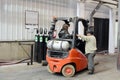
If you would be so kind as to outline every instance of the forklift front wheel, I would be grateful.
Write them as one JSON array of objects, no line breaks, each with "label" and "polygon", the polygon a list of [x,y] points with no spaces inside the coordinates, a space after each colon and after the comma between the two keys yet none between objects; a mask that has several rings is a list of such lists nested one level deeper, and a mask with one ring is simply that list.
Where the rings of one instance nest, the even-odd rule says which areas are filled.
[{"label": "forklift front wheel", "polygon": [[53,72],[50,68],[48,64],[47,67],[48,72],[52,73],[52,74],[56,72]]},{"label": "forklift front wheel", "polygon": [[75,69],[73,65],[67,64],[69,65],[65,65],[62,69],[62,72],[63,76],[67,77],[71,77],[74,76],[75,72]]}]

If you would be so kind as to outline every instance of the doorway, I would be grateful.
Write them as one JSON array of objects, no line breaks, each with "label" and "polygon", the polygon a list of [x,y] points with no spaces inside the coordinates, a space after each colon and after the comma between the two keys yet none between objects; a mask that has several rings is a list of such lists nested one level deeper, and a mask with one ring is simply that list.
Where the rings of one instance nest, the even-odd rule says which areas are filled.
[{"label": "doorway", "polygon": [[101,51],[108,50],[109,38],[109,19],[103,18],[94,18],[94,29],[95,35],[97,42],[97,51]]}]

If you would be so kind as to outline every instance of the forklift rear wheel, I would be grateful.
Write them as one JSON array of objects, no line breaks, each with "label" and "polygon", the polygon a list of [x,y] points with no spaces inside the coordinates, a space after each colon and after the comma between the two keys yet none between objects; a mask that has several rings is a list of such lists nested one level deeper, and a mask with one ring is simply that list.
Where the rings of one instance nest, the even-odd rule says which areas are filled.
[{"label": "forklift rear wheel", "polygon": [[63,76],[67,77],[71,77],[74,76],[75,72],[75,67],[73,65],[67,64],[69,65],[65,65],[62,69],[62,72]]},{"label": "forklift rear wheel", "polygon": [[52,74],[56,72],[53,72],[50,68],[48,64],[47,67],[48,72],[52,73]]}]

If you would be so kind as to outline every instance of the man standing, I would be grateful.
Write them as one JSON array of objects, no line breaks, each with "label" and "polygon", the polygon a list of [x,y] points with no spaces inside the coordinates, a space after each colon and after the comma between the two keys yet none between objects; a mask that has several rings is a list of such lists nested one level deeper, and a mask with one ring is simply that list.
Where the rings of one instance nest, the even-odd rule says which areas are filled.
[{"label": "man standing", "polygon": [[87,31],[87,36],[83,35],[76,35],[79,37],[84,41],[86,41],[85,48],[85,53],[88,59],[88,67],[89,73],[87,74],[93,74],[94,72],[94,56],[95,58],[97,48],[96,47],[96,39],[94,35],[93,36],[93,31],[89,31],[91,30]]}]

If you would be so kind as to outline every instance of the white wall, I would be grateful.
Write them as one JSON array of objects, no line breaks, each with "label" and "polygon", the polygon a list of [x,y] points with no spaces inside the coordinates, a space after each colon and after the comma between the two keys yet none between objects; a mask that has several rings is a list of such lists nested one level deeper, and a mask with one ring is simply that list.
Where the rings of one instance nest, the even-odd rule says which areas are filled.
[{"label": "white wall", "polygon": [[11,41],[20,40],[32,40],[34,39],[35,31],[32,33],[28,33],[30,32],[26,29],[25,28],[25,10],[27,10],[38,11],[39,13],[39,27],[45,27],[49,28],[50,27],[50,23],[52,19],[52,16],[68,16],[66,17],[74,16],[76,12],[76,8],[75,5],[76,3],[72,0],[67,1],[69,0],[0,0],[0,41],[9,41],[13,40]]},{"label": "white wall", "polygon": [[[65,17],[70,17],[77,16],[77,2],[74,0],[0,0],[0,41],[5,41],[26,40],[34,40],[35,31],[32,33],[25,29],[25,10],[39,11],[39,27],[45,27],[49,28],[50,27],[51,19],[52,21],[52,16]],[[94,9],[96,5],[95,3],[86,3],[85,6],[85,19],[88,19],[91,12]],[[108,17],[108,11],[106,7],[102,6],[102,7],[95,15],[95,17]]]}]

